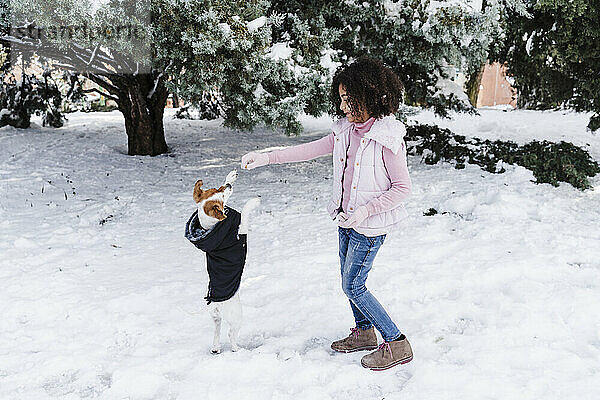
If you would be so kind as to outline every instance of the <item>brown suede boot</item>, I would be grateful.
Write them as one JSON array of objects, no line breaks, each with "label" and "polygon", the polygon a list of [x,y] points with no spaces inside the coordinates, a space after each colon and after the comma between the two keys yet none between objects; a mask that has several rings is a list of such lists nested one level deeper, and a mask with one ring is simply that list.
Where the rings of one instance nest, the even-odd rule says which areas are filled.
[{"label": "brown suede boot", "polygon": [[357,328],[352,328],[350,335],[346,338],[336,341],[331,344],[331,348],[336,351],[346,353],[364,350],[372,350],[377,348],[377,338],[373,327],[365,330]]},{"label": "brown suede boot", "polygon": [[390,342],[385,342],[374,352],[365,356],[360,360],[363,367],[376,371],[385,370],[394,366],[410,362],[414,358],[410,344],[404,336],[404,339],[400,339]]}]

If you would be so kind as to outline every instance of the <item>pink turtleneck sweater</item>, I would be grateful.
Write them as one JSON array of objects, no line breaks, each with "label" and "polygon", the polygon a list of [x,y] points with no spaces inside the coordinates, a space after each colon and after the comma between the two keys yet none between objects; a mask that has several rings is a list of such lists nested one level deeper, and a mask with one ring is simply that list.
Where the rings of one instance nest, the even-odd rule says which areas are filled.
[{"label": "pink turtleneck sweater", "polygon": [[[379,197],[372,200],[366,204],[369,216],[384,212],[394,208],[410,194],[411,188],[411,182],[408,171],[405,149],[400,149],[396,155],[389,148],[383,147],[383,158],[385,166],[391,181],[391,188]],[[307,143],[268,153],[270,164],[307,161],[333,152],[334,142],[334,132],[320,139]],[[350,139],[350,144],[347,151],[347,159],[343,177],[342,208],[345,212],[349,201],[351,181],[354,170],[354,161],[361,139],[370,129],[376,118],[371,118],[363,123],[353,123]]]}]

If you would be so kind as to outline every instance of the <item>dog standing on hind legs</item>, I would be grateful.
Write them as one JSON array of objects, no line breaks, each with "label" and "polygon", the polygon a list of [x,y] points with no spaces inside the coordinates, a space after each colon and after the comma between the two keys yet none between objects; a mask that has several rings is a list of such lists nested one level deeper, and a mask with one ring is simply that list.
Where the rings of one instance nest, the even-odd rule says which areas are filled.
[{"label": "dog standing on hind legs", "polygon": [[228,334],[231,344],[231,350],[236,352],[239,348],[237,342],[242,320],[242,309],[239,294],[239,288],[246,257],[246,251],[249,216],[250,212],[260,204],[260,200],[256,198],[248,200],[240,213],[226,205],[228,200],[232,193],[233,184],[237,178],[237,170],[229,172],[222,187],[202,190],[203,180],[197,181],[194,187],[193,196],[198,208],[187,222],[185,236],[193,244],[206,253],[209,278],[208,294],[205,298],[208,302],[208,309],[215,326],[215,332],[211,353],[218,354],[221,350],[220,342],[222,319],[230,325]]}]

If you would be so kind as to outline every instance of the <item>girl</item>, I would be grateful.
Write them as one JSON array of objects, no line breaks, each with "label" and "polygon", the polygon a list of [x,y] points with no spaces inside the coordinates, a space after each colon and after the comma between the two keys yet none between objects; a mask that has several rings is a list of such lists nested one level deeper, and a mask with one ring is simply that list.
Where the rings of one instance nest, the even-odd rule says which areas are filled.
[{"label": "girl", "polygon": [[[398,109],[402,94],[403,86],[396,74],[381,62],[368,58],[361,58],[344,69],[339,70],[334,77],[330,96],[332,112],[343,117],[334,123],[330,134],[315,141],[268,153],[251,152],[242,157],[242,169],[250,169],[269,164],[304,161],[328,154],[333,153],[333,187],[331,200],[328,205],[329,214],[337,222],[339,234],[339,251],[343,291],[348,297],[356,324],[348,337],[331,343],[332,350],[343,352],[352,352],[362,350],[377,350],[363,357],[361,362],[364,367],[374,370],[382,370],[411,361],[413,356],[410,344],[391,319],[383,307],[364,285],[377,252],[384,241],[387,233],[394,229],[406,215],[402,201],[410,194],[411,186],[406,160],[406,150],[404,141],[405,127],[393,115]],[[374,327],[381,333],[384,343],[378,346]]]}]

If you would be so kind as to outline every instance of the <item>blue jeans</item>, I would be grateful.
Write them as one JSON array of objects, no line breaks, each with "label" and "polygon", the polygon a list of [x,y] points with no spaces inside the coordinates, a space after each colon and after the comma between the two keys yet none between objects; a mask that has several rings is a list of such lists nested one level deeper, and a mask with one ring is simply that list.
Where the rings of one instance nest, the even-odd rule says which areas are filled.
[{"label": "blue jeans", "polygon": [[351,229],[338,227],[339,231],[339,253],[341,266],[342,286],[344,292],[350,300],[350,305],[358,328],[369,329],[372,325],[380,332],[384,340],[388,342],[399,338],[401,333],[379,302],[368,290],[365,285],[366,280],[377,252],[385,239],[386,235],[367,237]]}]

